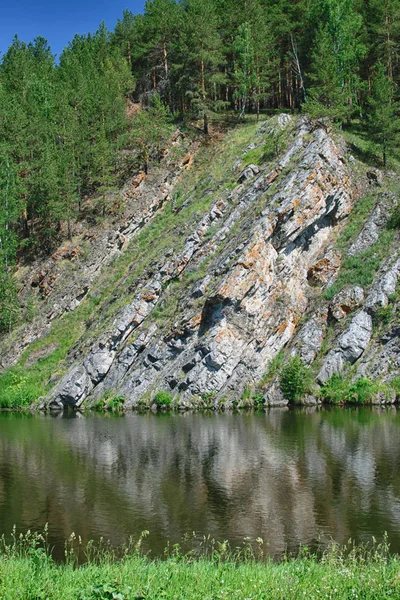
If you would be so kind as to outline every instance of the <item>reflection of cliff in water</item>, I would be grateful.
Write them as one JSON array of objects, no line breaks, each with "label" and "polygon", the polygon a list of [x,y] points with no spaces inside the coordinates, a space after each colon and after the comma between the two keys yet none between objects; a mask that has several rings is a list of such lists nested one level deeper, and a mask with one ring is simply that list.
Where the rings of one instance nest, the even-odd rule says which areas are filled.
[{"label": "reflection of cliff in water", "polygon": [[102,535],[116,544],[123,543],[131,533],[136,538],[144,528],[150,530],[149,545],[155,553],[162,552],[167,540],[178,541],[187,533],[210,534],[216,538],[240,542],[245,536],[264,537],[272,554],[281,553],[286,547],[294,551],[302,544],[312,545],[319,538],[326,542],[331,536],[344,543],[349,537],[364,541],[388,531],[393,550],[400,550],[400,438],[398,434],[400,412],[393,409],[273,410],[265,415],[209,415],[191,414],[168,416],[132,415],[122,418],[91,416],[72,419],[0,415],[0,513],[1,533],[10,531],[15,522],[20,529],[39,528],[49,522],[52,543],[60,546],[73,530],[87,540]]}]

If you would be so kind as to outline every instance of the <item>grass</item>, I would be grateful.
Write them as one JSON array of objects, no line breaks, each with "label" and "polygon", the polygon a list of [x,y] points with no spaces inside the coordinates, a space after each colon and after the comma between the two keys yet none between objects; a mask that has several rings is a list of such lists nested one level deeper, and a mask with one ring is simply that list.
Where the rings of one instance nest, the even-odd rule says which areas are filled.
[{"label": "grass", "polygon": [[[93,299],[89,298],[76,311],[67,313],[62,318],[55,322],[49,334],[44,338],[34,343],[25,351],[17,365],[10,368],[0,376],[0,408],[20,408],[28,405],[51,389],[48,383],[50,378],[61,376],[63,372],[62,364],[69,350],[85,331],[85,321],[92,313],[94,306]],[[52,347],[56,349],[30,366],[26,366],[27,360],[35,354]]]},{"label": "grass", "polygon": [[397,382],[384,384],[362,377],[353,382],[339,375],[333,375],[320,390],[319,395],[324,401],[333,404],[370,404],[375,401],[378,395],[389,400],[394,393],[398,396]]},{"label": "grass", "polygon": [[319,555],[311,553],[304,547],[297,558],[286,557],[279,563],[264,557],[264,542],[258,539],[256,552],[246,543],[242,548],[232,551],[226,542],[212,544],[199,552],[183,554],[178,546],[173,546],[164,560],[149,559],[140,552],[140,542],[128,548],[122,558],[117,559],[111,549],[97,551],[92,545],[87,548],[88,561],[78,568],[74,563],[74,555],[67,549],[65,564],[56,564],[42,546],[38,536],[29,534],[29,542],[18,540],[9,546],[3,544],[0,560],[0,597],[5,600],[232,600],[297,600],[304,598],[311,600],[324,598],[378,600],[385,598],[398,598],[400,593],[400,556],[390,555],[386,540],[381,544],[372,543],[369,547],[356,547],[352,542],[342,548],[333,543],[331,548]]},{"label": "grass", "polygon": [[[350,128],[343,128],[340,133],[344,138],[350,150],[358,160],[370,167],[374,166],[379,168],[383,167],[382,147],[371,139],[369,132],[365,127],[361,121],[354,120]],[[398,148],[392,148],[388,156],[388,168],[400,172],[400,154]]]},{"label": "grass", "polygon": [[324,298],[330,300],[346,285],[359,285],[367,289],[372,284],[377,271],[381,266],[383,261],[389,254],[388,250],[391,246],[395,235],[393,229],[383,229],[380,234],[378,240],[369,248],[357,255],[353,256],[346,256],[348,250],[357,237],[369,215],[370,215],[377,199],[371,195],[369,195],[362,198],[357,202],[347,220],[347,224],[341,233],[336,244],[336,248],[345,256],[337,280],[327,289],[323,293]]},{"label": "grass", "polygon": [[270,362],[267,370],[262,378],[260,382],[260,386],[262,389],[266,387],[266,385],[272,381],[280,372],[283,366],[284,361],[285,357],[285,353],[282,349]]}]

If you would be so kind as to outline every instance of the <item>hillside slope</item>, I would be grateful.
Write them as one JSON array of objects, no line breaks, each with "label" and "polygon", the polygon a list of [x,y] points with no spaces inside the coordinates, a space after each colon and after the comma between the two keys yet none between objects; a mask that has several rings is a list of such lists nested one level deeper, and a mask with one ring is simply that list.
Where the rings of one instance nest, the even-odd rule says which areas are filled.
[{"label": "hillside slope", "polygon": [[[177,406],[218,406],[287,403],[279,387],[279,370],[288,357],[298,355],[316,382],[297,399],[314,403],[320,385],[328,393],[333,382],[336,389],[348,381],[377,379],[373,401],[395,401],[399,368],[396,285],[399,274],[398,234],[385,226],[396,202],[395,194],[375,186],[376,173],[370,173],[371,184],[366,191],[365,168],[350,155],[342,139],[331,132],[327,124],[281,114],[257,126],[251,124],[209,152],[215,162],[198,167],[195,159],[191,174],[184,173],[178,163],[172,176],[162,169],[147,190],[147,201],[135,204],[135,218],[119,228],[113,242],[94,244],[92,252],[103,255],[95,270],[77,277],[79,294],[72,294],[70,309],[92,307],[68,354],[55,360],[56,372],[45,388],[47,395],[36,405],[51,408],[98,406],[151,407],[157,392],[163,391],[166,405],[172,399]],[[60,347],[48,343],[53,333],[42,329],[36,364],[48,356],[40,353],[40,345],[56,356]],[[37,368],[28,348],[16,368]],[[53,315],[55,327],[71,314]],[[397,184],[393,176],[388,187]]]}]

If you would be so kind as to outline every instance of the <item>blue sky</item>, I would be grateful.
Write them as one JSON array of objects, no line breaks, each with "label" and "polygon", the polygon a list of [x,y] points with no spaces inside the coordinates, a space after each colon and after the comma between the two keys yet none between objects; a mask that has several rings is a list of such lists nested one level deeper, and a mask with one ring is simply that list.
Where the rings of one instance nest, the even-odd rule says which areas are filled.
[{"label": "blue sky", "polygon": [[0,52],[4,53],[10,44],[14,35],[18,34],[21,40],[28,42],[40,35],[47,39],[51,47],[53,54],[59,55],[63,49],[76,33],[82,34],[95,31],[100,23],[104,19],[108,28],[112,29],[121,15],[123,10],[127,8],[134,13],[142,12],[145,0],[70,0],[66,1],[52,0],[1,0],[0,5]]}]

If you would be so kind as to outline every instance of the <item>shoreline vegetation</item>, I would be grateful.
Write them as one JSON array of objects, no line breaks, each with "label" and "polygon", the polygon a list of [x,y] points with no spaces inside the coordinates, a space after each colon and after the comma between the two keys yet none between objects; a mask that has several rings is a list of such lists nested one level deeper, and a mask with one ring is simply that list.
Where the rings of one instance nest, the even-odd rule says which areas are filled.
[{"label": "shoreline vegetation", "polygon": [[328,549],[314,553],[307,546],[301,547],[297,556],[284,555],[279,562],[267,557],[268,545],[259,538],[252,542],[246,538],[242,546],[234,549],[226,542],[217,542],[208,536],[198,543],[196,549],[184,553],[180,545],[174,544],[167,548],[163,559],[151,558],[144,554],[142,547],[147,531],[135,542],[131,540],[127,547],[120,553],[103,543],[96,545],[91,541],[83,550],[84,562],[78,566],[77,558],[80,539],[72,534],[66,543],[64,563],[57,563],[52,557],[47,538],[48,532],[46,527],[43,533],[12,534],[10,544],[2,536],[0,551],[0,597],[6,600],[157,600],[220,600],[231,598],[242,600],[275,600],[335,598],[342,599],[359,598],[370,600],[400,597],[400,556],[391,554],[386,534],[380,543],[374,539],[367,545],[357,545],[350,541],[342,547],[333,541]]}]

